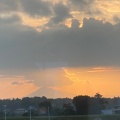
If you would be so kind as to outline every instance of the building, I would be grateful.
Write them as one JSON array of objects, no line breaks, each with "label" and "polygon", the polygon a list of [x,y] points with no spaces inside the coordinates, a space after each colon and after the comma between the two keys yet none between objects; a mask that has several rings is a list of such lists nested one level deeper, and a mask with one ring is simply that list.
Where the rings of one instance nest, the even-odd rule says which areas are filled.
[{"label": "building", "polygon": [[115,107],[111,109],[101,110],[101,112],[104,116],[105,115],[118,114],[120,114],[120,106],[115,106]]},{"label": "building", "polygon": [[18,116],[22,116],[23,114],[28,112],[28,110],[21,108],[17,109],[16,108],[15,112]]},{"label": "building", "polygon": [[114,114],[113,109],[107,109],[105,110],[101,110],[102,115],[110,115]]},{"label": "building", "polygon": [[120,106],[115,106],[113,110],[114,114],[120,114]]}]

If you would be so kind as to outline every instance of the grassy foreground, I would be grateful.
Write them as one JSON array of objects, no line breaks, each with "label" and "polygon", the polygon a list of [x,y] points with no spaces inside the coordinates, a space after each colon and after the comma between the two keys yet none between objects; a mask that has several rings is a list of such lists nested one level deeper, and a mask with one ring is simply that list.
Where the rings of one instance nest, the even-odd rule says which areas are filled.
[{"label": "grassy foreground", "polygon": [[[31,120],[120,120],[120,115],[93,115],[91,116],[56,116],[52,117],[51,115],[50,119],[47,117],[32,117],[32,119]],[[31,119],[28,117],[7,117],[6,120],[29,120]],[[0,118],[0,120],[5,120],[4,118]],[[101,119],[96,119],[99,118]]]}]

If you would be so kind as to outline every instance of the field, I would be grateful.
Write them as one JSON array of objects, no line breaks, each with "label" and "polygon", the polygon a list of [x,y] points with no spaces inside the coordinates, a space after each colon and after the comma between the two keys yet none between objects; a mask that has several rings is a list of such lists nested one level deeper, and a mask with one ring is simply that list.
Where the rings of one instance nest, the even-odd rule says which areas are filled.
[{"label": "field", "polygon": [[[47,117],[32,117],[32,119],[31,120],[120,120],[120,115],[96,115],[92,116],[59,116],[49,117],[51,118]],[[31,119],[28,117],[7,117],[6,120],[29,120]],[[5,118],[0,118],[0,120],[5,120]]]}]

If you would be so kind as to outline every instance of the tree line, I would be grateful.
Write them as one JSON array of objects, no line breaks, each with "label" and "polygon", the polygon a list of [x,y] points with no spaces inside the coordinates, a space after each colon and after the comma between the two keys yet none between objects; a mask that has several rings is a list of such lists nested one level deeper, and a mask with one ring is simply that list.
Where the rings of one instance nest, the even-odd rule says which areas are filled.
[{"label": "tree line", "polygon": [[20,108],[24,108],[24,109],[28,110],[28,112],[22,114],[22,116],[26,116],[29,115],[29,111],[29,107],[32,106],[32,115],[36,116],[39,115],[47,115],[48,113],[48,112],[52,115],[92,115],[101,114],[101,110],[105,109],[109,109],[112,108],[117,105],[120,105],[120,99],[119,97],[109,98],[104,98],[101,94],[97,93],[96,93],[94,97],[91,97],[87,95],[79,95],[72,98],[74,99],[68,98],[55,98],[57,99],[49,98],[51,99],[44,97],[46,96],[40,97],[25,97],[21,99],[17,98],[11,99],[0,99],[0,116],[3,116],[4,112],[4,105],[8,106],[5,108],[9,111],[8,112],[7,114],[12,116],[15,115],[15,110]]}]

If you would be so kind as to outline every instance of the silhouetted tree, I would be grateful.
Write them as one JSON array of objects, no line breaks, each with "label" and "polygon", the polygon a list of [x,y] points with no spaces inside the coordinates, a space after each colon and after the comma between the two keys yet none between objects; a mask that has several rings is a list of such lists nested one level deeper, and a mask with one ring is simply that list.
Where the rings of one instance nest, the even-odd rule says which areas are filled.
[{"label": "silhouetted tree", "polygon": [[23,108],[29,108],[30,104],[31,106],[30,100],[32,100],[28,97],[23,97],[25,98],[22,98],[21,104]]},{"label": "silhouetted tree", "polygon": [[88,115],[89,111],[89,109],[90,97],[88,96],[77,96],[73,98],[73,104],[75,105],[77,114],[84,115]]},{"label": "silhouetted tree", "polygon": [[98,99],[102,98],[102,95],[100,93],[96,93],[94,96],[96,98],[100,98]]},{"label": "silhouetted tree", "polygon": [[39,107],[46,107],[46,108],[50,107],[51,109],[52,106],[50,101],[47,100],[39,103]]},{"label": "silhouetted tree", "polygon": [[104,109],[105,109],[106,105],[107,103],[108,105],[108,101],[104,98],[102,96],[100,93],[96,93],[94,97],[91,98],[90,110],[90,114],[101,114],[101,110]]},{"label": "silhouetted tree", "polygon": [[105,98],[104,99],[100,93],[96,93],[94,97],[98,100],[99,105],[101,109],[105,109],[105,105],[109,103],[108,102]]},{"label": "silhouetted tree", "polygon": [[73,106],[72,107],[70,103],[65,103],[67,104],[63,104],[63,114],[66,115],[74,115],[75,114],[75,110]]}]

